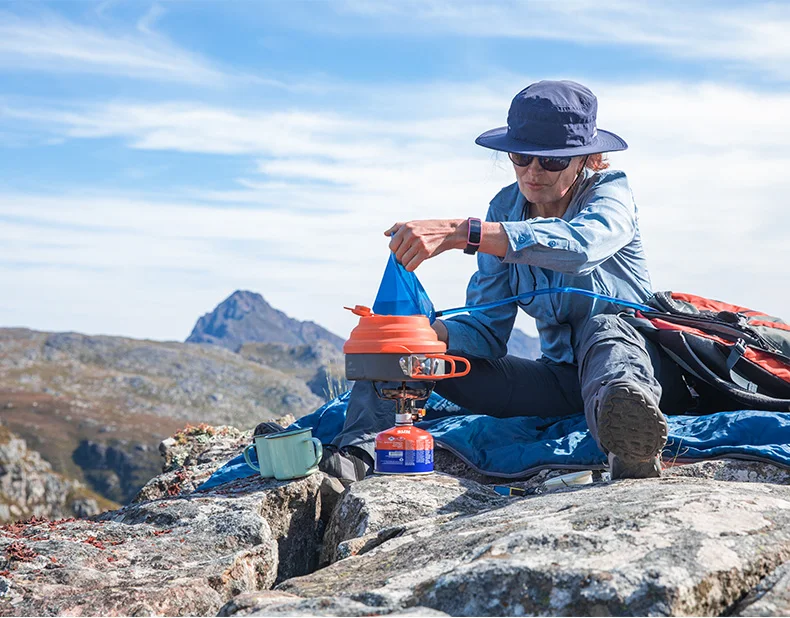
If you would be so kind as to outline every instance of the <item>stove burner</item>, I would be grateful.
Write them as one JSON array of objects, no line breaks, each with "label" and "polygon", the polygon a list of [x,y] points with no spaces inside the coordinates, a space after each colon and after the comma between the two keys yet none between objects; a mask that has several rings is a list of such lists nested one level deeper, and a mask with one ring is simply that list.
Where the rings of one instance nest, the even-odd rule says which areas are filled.
[{"label": "stove burner", "polygon": [[427,400],[435,386],[435,382],[428,381],[415,384],[414,382],[401,382],[399,387],[391,388],[385,388],[378,385],[383,384],[376,381],[372,381],[375,392],[380,399],[394,400],[396,405],[396,415],[407,415],[411,416],[413,422],[419,422],[425,415],[425,409],[414,407],[416,400]]}]

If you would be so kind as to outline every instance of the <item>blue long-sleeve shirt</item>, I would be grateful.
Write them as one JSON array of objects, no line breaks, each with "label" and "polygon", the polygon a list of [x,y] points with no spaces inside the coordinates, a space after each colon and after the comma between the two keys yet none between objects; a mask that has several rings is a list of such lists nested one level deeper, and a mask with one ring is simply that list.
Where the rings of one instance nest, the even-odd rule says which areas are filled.
[{"label": "blue long-sleeve shirt", "polygon": [[[501,190],[491,202],[486,220],[501,223],[510,243],[504,258],[478,252],[478,270],[472,277],[467,289],[466,305],[475,305],[549,287],[574,287],[635,302],[643,302],[651,295],[651,285],[638,225],[637,210],[625,173],[615,170],[592,172],[586,168],[578,188],[562,218],[523,218],[526,201],[516,183]],[[589,317],[602,313],[616,313],[623,308],[601,300],[566,293],[538,296],[525,301],[451,317],[445,321],[449,336],[449,351],[481,358],[497,358],[506,355],[507,344],[519,306],[536,320],[543,356],[557,362],[576,363],[575,351],[580,333]]]}]

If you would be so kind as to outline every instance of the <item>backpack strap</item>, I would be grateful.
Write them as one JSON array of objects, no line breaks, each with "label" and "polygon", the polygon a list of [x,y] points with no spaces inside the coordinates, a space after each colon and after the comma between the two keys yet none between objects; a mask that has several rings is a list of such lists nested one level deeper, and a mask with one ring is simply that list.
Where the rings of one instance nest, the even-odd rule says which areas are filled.
[{"label": "backpack strap", "polygon": [[740,338],[732,347],[729,355],[727,359],[726,364],[730,377],[734,383],[748,392],[756,394],[758,387],[756,383],[750,381],[735,371],[736,366],[743,356],[746,350],[745,342]]},{"label": "backpack strap", "polygon": [[[719,388],[741,403],[755,409],[786,412],[790,412],[790,399],[775,398],[752,391],[748,386],[742,386],[739,382],[734,380],[734,384],[723,379],[709,368],[705,362],[700,358],[688,343],[684,333],[680,331],[674,331],[671,344],[666,336],[661,337],[662,348],[684,369],[699,379]],[[741,382],[752,384],[739,375],[735,374]],[[730,370],[731,379],[734,372]]]}]

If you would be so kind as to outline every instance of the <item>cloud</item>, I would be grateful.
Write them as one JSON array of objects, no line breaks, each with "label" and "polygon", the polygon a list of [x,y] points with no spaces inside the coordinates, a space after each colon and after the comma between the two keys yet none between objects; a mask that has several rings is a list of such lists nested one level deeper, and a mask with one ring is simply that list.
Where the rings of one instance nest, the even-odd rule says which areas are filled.
[{"label": "cloud", "polygon": [[231,77],[205,58],[177,46],[165,37],[154,32],[150,28],[158,15],[156,8],[152,8],[139,22],[137,32],[121,30],[102,30],[75,23],[53,13],[41,13],[33,17],[20,17],[8,11],[0,11],[0,68],[16,71],[22,70],[87,73],[209,86],[219,86],[227,83]]},{"label": "cloud", "polygon": [[163,17],[166,11],[159,4],[153,4],[145,14],[137,21],[137,29],[141,32],[147,35],[151,35],[155,34],[153,31],[153,27],[157,21]]},{"label": "cloud", "polygon": [[[387,255],[382,226],[363,221],[354,222],[342,214],[309,217],[290,211],[267,212],[238,208],[195,207],[190,204],[78,195],[65,195],[51,198],[7,194],[0,196],[0,213],[5,213],[0,232],[0,283],[31,308],[40,307],[53,289],[63,290],[64,276],[78,290],[94,299],[94,324],[88,331],[119,332],[117,319],[109,309],[116,301],[116,295],[128,299],[142,320],[125,333],[138,337],[184,338],[201,312],[211,309],[221,296],[195,301],[206,289],[231,291],[242,287],[262,292],[270,302],[294,316],[317,321],[343,334],[351,325],[342,306],[371,300]],[[168,304],[169,286],[188,297],[180,312],[171,322],[157,315],[145,315],[146,299],[158,289],[164,297],[158,300]],[[59,312],[72,313],[71,305],[62,305]],[[194,275],[172,270],[189,267]],[[349,230],[360,238],[350,243]],[[5,315],[1,323],[10,324]]]},{"label": "cloud", "polygon": [[[487,37],[547,40],[592,45],[620,45],[646,48],[683,60],[717,60],[747,71],[759,71],[765,76],[783,80],[790,80],[790,42],[786,34],[790,29],[790,5],[779,3],[747,3],[728,5],[711,0],[691,3],[680,0],[644,3],[619,0],[549,2],[509,0],[494,3],[477,0],[453,2],[446,0],[399,0],[395,2],[381,2],[370,0],[347,0],[332,4],[341,21],[314,23],[314,27],[332,28],[336,33],[351,30],[432,35],[450,34],[468,37]],[[362,19],[350,21],[349,15]]]},{"label": "cloud", "polygon": [[[513,181],[510,165],[472,143],[477,133],[502,123],[512,91],[531,80],[522,75],[492,82],[437,84],[420,89],[392,88],[400,94],[381,105],[362,88],[348,93],[365,112],[340,113],[343,104],[319,102],[321,109],[246,109],[185,102],[159,103],[121,102],[99,105],[4,110],[16,123],[32,123],[68,139],[120,138],[134,148],[212,154],[246,155],[256,171],[240,175],[229,188],[206,190],[198,181],[179,197],[102,195],[81,191],[53,197],[0,193],[0,213],[8,218],[0,230],[0,265],[28,260],[39,267],[25,270],[27,280],[60,287],[58,270],[43,265],[56,263],[70,268],[69,279],[105,306],[101,323],[112,324],[115,298],[146,304],[121,288],[119,280],[138,287],[141,296],[176,294],[178,303],[163,318],[132,325],[136,336],[184,337],[198,314],[240,286],[260,291],[272,304],[301,319],[311,319],[344,336],[356,321],[341,306],[372,302],[388,254],[383,230],[396,220],[482,216],[496,190]],[[627,171],[640,211],[641,226],[655,288],[695,292],[778,314],[790,315],[790,292],[782,285],[790,255],[783,233],[790,225],[784,198],[790,190],[789,124],[775,123],[790,106],[790,92],[759,93],[731,85],[657,81],[626,86],[578,77],[600,95],[599,125],[625,137],[631,148],[611,156],[613,166]],[[419,275],[438,308],[460,305],[475,260],[451,251],[420,266]],[[20,273],[0,267],[0,285],[10,290],[22,284]],[[97,264],[110,268],[114,275],[74,274]],[[116,296],[106,299],[97,286],[109,286]],[[46,303],[45,293],[27,286],[29,293]],[[193,274],[172,273],[173,266],[195,269]],[[69,235],[51,225],[76,227]],[[436,104],[451,99],[450,109]]]}]

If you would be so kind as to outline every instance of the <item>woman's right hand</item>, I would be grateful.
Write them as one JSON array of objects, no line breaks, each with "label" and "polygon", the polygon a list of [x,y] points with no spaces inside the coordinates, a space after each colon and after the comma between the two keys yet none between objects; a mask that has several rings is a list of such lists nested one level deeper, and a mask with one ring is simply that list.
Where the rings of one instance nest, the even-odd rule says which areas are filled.
[{"label": "woman's right hand", "polygon": [[466,219],[416,220],[403,223],[396,223],[383,233],[391,238],[389,248],[407,271],[413,272],[423,261],[450,249],[463,249],[466,245]]}]

